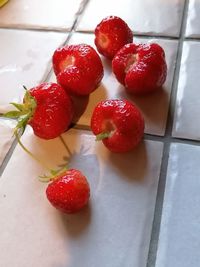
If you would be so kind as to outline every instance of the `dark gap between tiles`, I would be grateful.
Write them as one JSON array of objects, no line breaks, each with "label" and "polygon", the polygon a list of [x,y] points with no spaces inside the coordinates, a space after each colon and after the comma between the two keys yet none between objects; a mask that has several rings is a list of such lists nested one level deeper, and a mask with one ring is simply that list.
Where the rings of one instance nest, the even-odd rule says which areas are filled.
[{"label": "dark gap between tiles", "polygon": [[[149,39],[156,38],[171,40],[179,40],[178,47],[177,58],[174,73],[174,77],[172,86],[172,90],[170,98],[170,102],[168,116],[166,127],[166,132],[164,136],[158,136],[147,134],[143,135],[145,140],[149,140],[163,142],[164,146],[158,187],[154,215],[154,219],[152,228],[151,239],[149,249],[148,261],[147,262],[147,267],[153,267],[155,266],[160,226],[162,211],[165,187],[169,153],[170,144],[173,142],[179,143],[183,143],[193,145],[200,146],[200,142],[197,141],[178,138],[173,138],[171,135],[173,123],[173,117],[175,106],[177,89],[179,74],[182,51],[183,43],[184,40],[191,41],[200,41],[200,39],[192,38],[185,38],[184,35],[186,24],[188,6],[189,0],[185,0],[184,10],[183,13],[180,37],[175,37],[155,35],[135,34],[133,35],[136,37]],[[77,26],[83,13],[89,2],[89,0],[83,0],[80,5],[75,17],[74,22],[72,26],[69,31],[65,30],[59,30],[53,29],[49,30],[45,29],[29,29],[15,28],[15,30],[49,31],[62,32],[68,34],[63,44],[64,45],[68,43],[74,33],[83,33],[94,34],[94,32],[88,31],[76,31]],[[16,139],[12,145],[3,162],[0,168],[0,176],[1,176],[9,161],[16,146],[17,142]],[[79,130],[86,130],[91,132],[90,127],[82,125],[76,125],[72,128]],[[52,73],[52,67],[43,81],[46,82]],[[6,27],[2,29],[12,29]]]},{"label": "dark gap between tiles", "polygon": [[[145,34],[141,33],[134,33],[134,32],[133,30],[134,37],[137,37],[143,39],[141,38],[148,39],[156,38],[159,39],[176,40],[179,40],[179,37],[172,36],[162,35],[157,34],[159,35],[157,35],[152,33],[151,35],[151,33],[147,34],[143,33]],[[74,32],[78,33],[85,34],[94,34],[94,31],[84,30],[77,30]]]},{"label": "dark gap between tiles", "polygon": [[48,28],[42,27],[44,28],[30,27],[26,27],[22,25],[16,25],[15,27],[13,26],[1,26],[0,29],[13,30],[31,31],[46,32],[54,32],[67,33],[71,31],[71,28]]},{"label": "dark gap between tiles", "polygon": [[[160,225],[161,221],[163,204],[166,181],[166,178],[168,165],[169,151],[170,145],[175,139],[171,137],[172,130],[173,124],[173,118],[175,107],[178,81],[180,69],[181,60],[185,29],[186,28],[187,12],[188,10],[189,0],[185,0],[181,26],[179,42],[178,43],[177,58],[174,73],[174,77],[172,87],[172,92],[171,92],[169,108],[168,112],[168,116],[165,135],[163,139],[164,144],[162,161],[159,181],[158,186],[156,201],[152,230],[148,258],[146,267],[154,267],[156,263],[159,236],[160,232]],[[180,138],[178,142],[181,142]]]},{"label": "dark gap between tiles", "polygon": [[184,41],[191,42],[195,42],[193,41],[197,42],[200,42],[200,37],[186,37],[185,36]]},{"label": "dark gap between tiles", "polygon": [[17,140],[15,138],[10,148],[3,161],[1,165],[0,166],[0,180],[1,178],[1,177],[10,159],[15,148],[17,144]]},{"label": "dark gap between tiles", "polygon": [[[77,24],[79,18],[82,13],[86,7],[86,6],[89,1],[90,0],[83,0],[80,4],[80,5],[77,12],[76,12],[74,21],[71,27],[68,32],[65,29],[64,33],[68,34],[65,40],[64,41],[61,45],[61,46],[67,44],[69,41],[72,35]],[[17,142],[16,138],[15,138],[12,145],[11,146],[0,167],[0,178],[3,173],[14,151],[17,144]],[[32,29],[26,28],[14,28],[4,27],[0,27],[0,29],[17,30],[32,31],[47,32],[56,32],[56,30],[54,29],[46,30],[48,29],[42,29],[30,28]],[[52,73],[52,65],[50,62],[47,67],[47,74],[44,73],[43,83],[44,82],[46,82],[49,78]],[[60,30],[58,30],[58,32],[63,32]],[[0,113],[1,116],[3,114],[1,113]]]}]

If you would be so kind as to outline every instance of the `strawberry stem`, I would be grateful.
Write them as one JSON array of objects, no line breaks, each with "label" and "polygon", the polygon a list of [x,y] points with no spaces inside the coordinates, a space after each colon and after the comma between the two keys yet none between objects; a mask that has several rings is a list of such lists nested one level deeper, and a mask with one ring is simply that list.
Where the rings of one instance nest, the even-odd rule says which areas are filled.
[{"label": "strawberry stem", "polygon": [[61,174],[68,170],[67,166],[64,166],[66,167],[56,170],[50,170],[50,174],[48,177],[47,175],[39,176],[39,180],[44,183],[46,183],[54,180]]},{"label": "strawberry stem", "polygon": [[42,166],[49,171],[50,175],[47,175],[39,176],[39,180],[42,182],[49,182],[53,180],[60,174],[64,172],[68,169],[67,166],[64,167],[57,170],[51,169],[43,162],[38,158],[29,150],[25,147],[21,141],[19,136],[18,131],[19,130],[15,129],[14,134],[19,144],[24,151],[31,157],[36,161]]},{"label": "strawberry stem", "polygon": [[17,128],[14,132],[15,138],[16,136],[17,141],[23,150],[31,157],[36,161],[50,172],[53,171],[47,166],[46,165],[46,164],[39,159],[30,151],[24,146],[20,139]]},{"label": "strawberry stem", "polygon": [[100,141],[109,137],[110,137],[111,133],[109,132],[103,132],[101,133],[97,135],[96,136],[95,142],[96,141]]}]

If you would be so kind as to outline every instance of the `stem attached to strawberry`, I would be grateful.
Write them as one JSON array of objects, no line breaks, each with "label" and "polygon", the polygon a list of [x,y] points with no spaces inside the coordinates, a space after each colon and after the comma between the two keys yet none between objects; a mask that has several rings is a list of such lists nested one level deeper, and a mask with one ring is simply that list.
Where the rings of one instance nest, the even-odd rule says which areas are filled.
[{"label": "stem attached to strawberry", "polygon": [[35,99],[30,93],[24,85],[24,89],[26,90],[23,101],[23,104],[17,103],[11,103],[16,109],[17,110],[10,111],[2,115],[2,117],[14,119],[17,119],[18,122],[14,130],[14,135],[22,149],[31,157],[46,169],[49,171],[50,175],[39,176],[39,180],[43,182],[48,182],[52,180],[58,175],[63,172],[67,170],[67,168],[65,167],[57,170],[53,170],[48,167],[45,163],[38,158],[24,146],[20,139],[20,138],[23,134],[29,121],[33,116],[36,108],[37,107],[37,103]]},{"label": "stem attached to strawberry", "polygon": [[94,140],[99,141],[100,141],[104,139],[108,138],[112,135],[111,134],[110,132],[103,132],[97,135],[96,134],[96,139]]},{"label": "stem attached to strawberry", "polygon": [[14,134],[19,144],[24,151],[31,157],[36,161],[42,166],[49,171],[50,175],[47,175],[39,176],[39,180],[42,182],[49,182],[53,180],[57,176],[67,170],[67,167],[61,168],[57,170],[51,169],[42,161],[38,158],[24,146],[20,139],[19,135],[18,134],[18,130],[16,130],[15,129]]},{"label": "stem attached to strawberry", "polygon": [[23,150],[31,157],[41,165],[47,169],[47,170],[51,172],[51,169],[39,159],[30,151],[25,147],[21,141],[19,136],[18,131],[15,130],[14,132],[15,138],[16,136],[17,141]]}]

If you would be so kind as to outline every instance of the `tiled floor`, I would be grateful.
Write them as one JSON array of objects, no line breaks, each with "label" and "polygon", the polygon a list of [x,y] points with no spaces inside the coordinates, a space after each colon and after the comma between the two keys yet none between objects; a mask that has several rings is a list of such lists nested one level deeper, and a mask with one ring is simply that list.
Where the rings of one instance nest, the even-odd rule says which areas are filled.
[{"label": "tiled floor", "polygon": [[67,37],[67,34],[53,32],[13,30],[9,29],[0,29],[1,42],[0,57],[0,77],[1,87],[0,110],[0,114],[10,109],[8,103],[18,101],[24,93],[23,85],[30,88],[43,81],[50,70],[50,63],[53,52],[57,47],[64,43]]},{"label": "tiled floor", "polygon": [[189,37],[194,37],[200,38],[200,19],[199,15],[200,11],[200,1],[198,0],[190,0],[189,2],[188,15],[186,31],[186,36]]},{"label": "tiled floor", "polygon": [[129,24],[131,29],[138,34],[143,34],[165,36],[179,36],[184,5],[184,0],[165,1],[157,0],[152,1],[150,0],[143,0],[141,5],[141,0],[123,0],[123,2],[117,2],[114,0],[101,0],[103,1],[90,0],[88,5],[78,26],[78,30],[85,31],[94,31],[95,26],[105,17],[113,14],[122,18]]},{"label": "tiled floor", "polygon": [[29,0],[12,0],[0,10],[0,27],[13,28],[38,29],[44,29],[62,31],[70,31],[76,19],[76,15],[80,12],[85,1],[83,0],[73,0],[69,1],[63,0],[59,0],[59,4],[56,4],[54,0],[42,0],[44,1],[37,0],[33,1]]},{"label": "tiled floor", "polygon": [[[1,87],[0,114],[10,109],[9,102],[20,99],[23,92],[22,85],[30,87],[43,81],[55,81],[54,74],[48,75],[51,68],[51,56],[55,48],[65,43],[89,43],[95,48],[93,31],[97,23],[107,15],[117,15],[126,20],[134,33],[134,42],[157,42],[165,49],[168,68],[168,76],[163,89],[156,93],[145,97],[129,97],[112,74],[110,63],[102,57],[105,74],[100,86],[90,97],[88,107],[74,128],[61,136],[69,148],[70,152],[65,149],[61,137],[47,142],[35,137],[29,127],[22,139],[25,145],[51,168],[70,162],[70,166],[80,169],[88,177],[91,187],[91,198],[89,206],[77,215],[64,216],[50,206],[44,196],[46,185],[39,182],[36,177],[46,171],[26,154],[19,145],[10,149],[13,142],[12,134],[14,123],[8,120],[0,119],[0,194],[0,227],[1,231],[0,244],[0,267],[33,267],[37,266],[48,267],[176,267],[199,267],[200,226],[199,196],[200,158],[199,85],[198,79],[200,64],[200,24],[199,15],[200,5],[198,0],[153,1],[149,0],[100,1],[94,0],[59,1],[56,6],[54,1],[36,1],[12,0],[0,10],[0,83]],[[128,98],[138,106],[145,118],[145,139],[133,152],[121,155],[111,153],[100,143],[96,143],[90,129],[90,119],[92,110],[97,102],[107,98]]]}]

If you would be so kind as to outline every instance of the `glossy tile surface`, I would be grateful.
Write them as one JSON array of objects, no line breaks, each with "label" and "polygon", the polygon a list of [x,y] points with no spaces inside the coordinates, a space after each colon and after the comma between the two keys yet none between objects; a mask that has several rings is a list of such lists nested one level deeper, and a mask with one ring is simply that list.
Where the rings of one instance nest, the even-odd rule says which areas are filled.
[{"label": "glossy tile surface", "polygon": [[5,119],[0,119],[0,167],[2,163],[14,140],[13,137],[13,130],[15,126],[15,123],[13,121]]},{"label": "glossy tile surface", "polygon": [[200,197],[199,193],[200,189],[200,170],[199,166],[200,150],[200,146],[195,146],[175,143],[171,145],[168,169],[167,174],[167,181],[166,185],[163,209],[158,250],[156,267],[167,267],[171,266],[182,267],[195,267],[199,265],[200,259],[199,249],[200,245],[200,238],[199,234],[200,230],[200,212],[199,208],[200,202]]},{"label": "glossy tile surface", "polygon": [[27,261],[31,262],[33,267],[39,264],[44,267],[54,266],[79,267],[85,266],[108,267],[122,266],[127,267],[132,266],[145,267],[146,263],[154,210],[163,146],[161,142],[147,141],[141,143],[134,152],[128,153],[123,156],[111,153],[100,143],[94,141],[95,137],[88,132],[72,130],[62,136],[70,151],[70,155],[58,138],[51,141],[44,141],[34,137],[29,130],[22,139],[23,143],[36,155],[41,158],[51,167],[55,167],[55,164],[65,164],[68,159],[70,168],[79,168],[88,178],[91,189],[91,197],[89,206],[77,215],[62,215],[47,203],[44,192],[46,186],[37,181],[37,176],[45,171],[17,146],[0,182],[0,225],[2,233],[0,241],[1,261],[2,266],[12,267],[16,262],[16,258],[9,255],[18,255],[17,262],[19,267],[27,267]]},{"label": "glossy tile surface", "polygon": [[184,42],[183,49],[179,79],[177,95],[176,104],[176,108],[174,118],[173,133],[172,133],[174,137],[178,137],[190,139],[200,140],[200,124],[198,123],[200,115],[200,111],[199,106],[200,106],[199,91],[199,85],[198,81],[199,79],[200,57],[200,43],[193,41],[187,41],[189,42]]},{"label": "glossy tile surface", "polygon": [[127,0],[121,1],[109,0],[111,1],[104,0],[100,1],[90,0],[81,20],[78,26],[78,30],[87,31],[94,31],[96,26],[103,18],[111,15],[115,15],[120,17],[126,21],[131,29],[136,33],[143,34],[148,34],[168,36],[179,36],[184,4],[184,0],[165,1],[161,0],[143,0],[142,2],[139,0]]},{"label": "glossy tile surface", "polygon": [[200,16],[199,18],[200,10],[200,1],[198,0],[191,0],[189,1],[188,14],[186,30],[186,37],[195,37],[200,38]]},{"label": "glossy tile surface", "polygon": [[[0,9],[0,115],[11,108],[9,102],[20,100],[24,92],[22,84],[30,88],[43,81],[50,76],[49,81],[56,81],[54,74],[48,75],[52,66],[51,59],[54,50],[66,42],[75,43],[86,43],[94,46],[94,28],[107,15],[116,15],[125,20],[133,31],[135,42],[158,42],[165,50],[168,68],[168,75],[163,89],[154,94],[143,97],[128,96],[123,87],[118,83],[111,70],[111,63],[102,57],[105,74],[99,87],[91,96],[86,110],[73,129],[62,135],[67,145],[67,150],[60,138],[48,141],[42,140],[33,135],[28,127],[22,140],[25,146],[49,168],[54,169],[68,164],[70,168],[77,168],[87,176],[91,187],[91,196],[89,206],[76,215],[63,215],[51,206],[45,196],[46,184],[38,182],[38,176],[47,172],[45,168],[26,154],[19,145],[12,147],[12,137],[14,124],[7,120],[0,118],[0,227],[1,231],[0,244],[0,267],[28,267],[57,267],[198,267],[200,261],[199,250],[200,214],[199,210],[200,172],[199,164],[200,152],[200,122],[199,72],[200,66],[200,0],[129,0],[119,1],[77,0],[41,1],[9,0],[7,5]],[[145,140],[132,152],[125,154],[112,154],[101,143],[96,141],[90,130],[90,119],[95,105],[100,101],[109,98],[127,98],[135,103],[143,114],[145,121]]]},{"label": "glossy tile surface", "polygon": [[81,0],[59,0],[57,3],[53,0],[33,0],[35,1],[27,0],[10,0],[4,7],[0,9],[0,27],[23,28],[34,29],[63,30],[67,30],[71,29],[76,18],[76,13],[77,13],[82,2]]},{"label": "glossy tile surface", "polygon": [[[134,40],[138,43],[141,42],[156,42],[160,44],[164,49],[166,54],[166,58],[168,67],[168,74],[167,79],[162,90],[153,94],[147,96],[139,97],[131,96],[126,93],[123,86],[119,84],[112,72],[111,67],[110,61],[105,60],[102,56],[102,60],[104,67],[104,77],[102,81],[101,85],[95,92],[90,95],[89,103],[85,112],[78,122],[79,125],[86,126],[90,126],[90,121],[91,115],[96,104],[100,101],[109,98],[124,98],[128,99],[136,104],[139,108],[143,114],[145,121],[145,132],[148,133],[158,135],[164,135],[165,131],[168,109],[169,103],[169,99],[172,87],[172,83],[174,74],[174,69],[176,61],[177,45],[177,41],[164,40],[158,39],[141,39],[138,38]],[[85,34],[77,33],[72,36],[72,39],[70,39],[70,43],[74,43],[77,44],[83,42],[91,45],[95,48],[94,41],[94,34]],[[50,79],[56,81],[54,76]]]},{"label": "glossy tile surface", "polygon": [[43,81],[50,69],[51,65],[51,58],[54,50],[64,42],[66,38],[66,34],[50,32],[44,32],[12,30],[0,29],[1,42],[0,57],[0,81],[1,87],[0,110],[0,114],[6,111],[10,108],[8,103],[15,101],[19,101],[24,93],[23,85],[25,85],[28,89],[38,84]]}]

